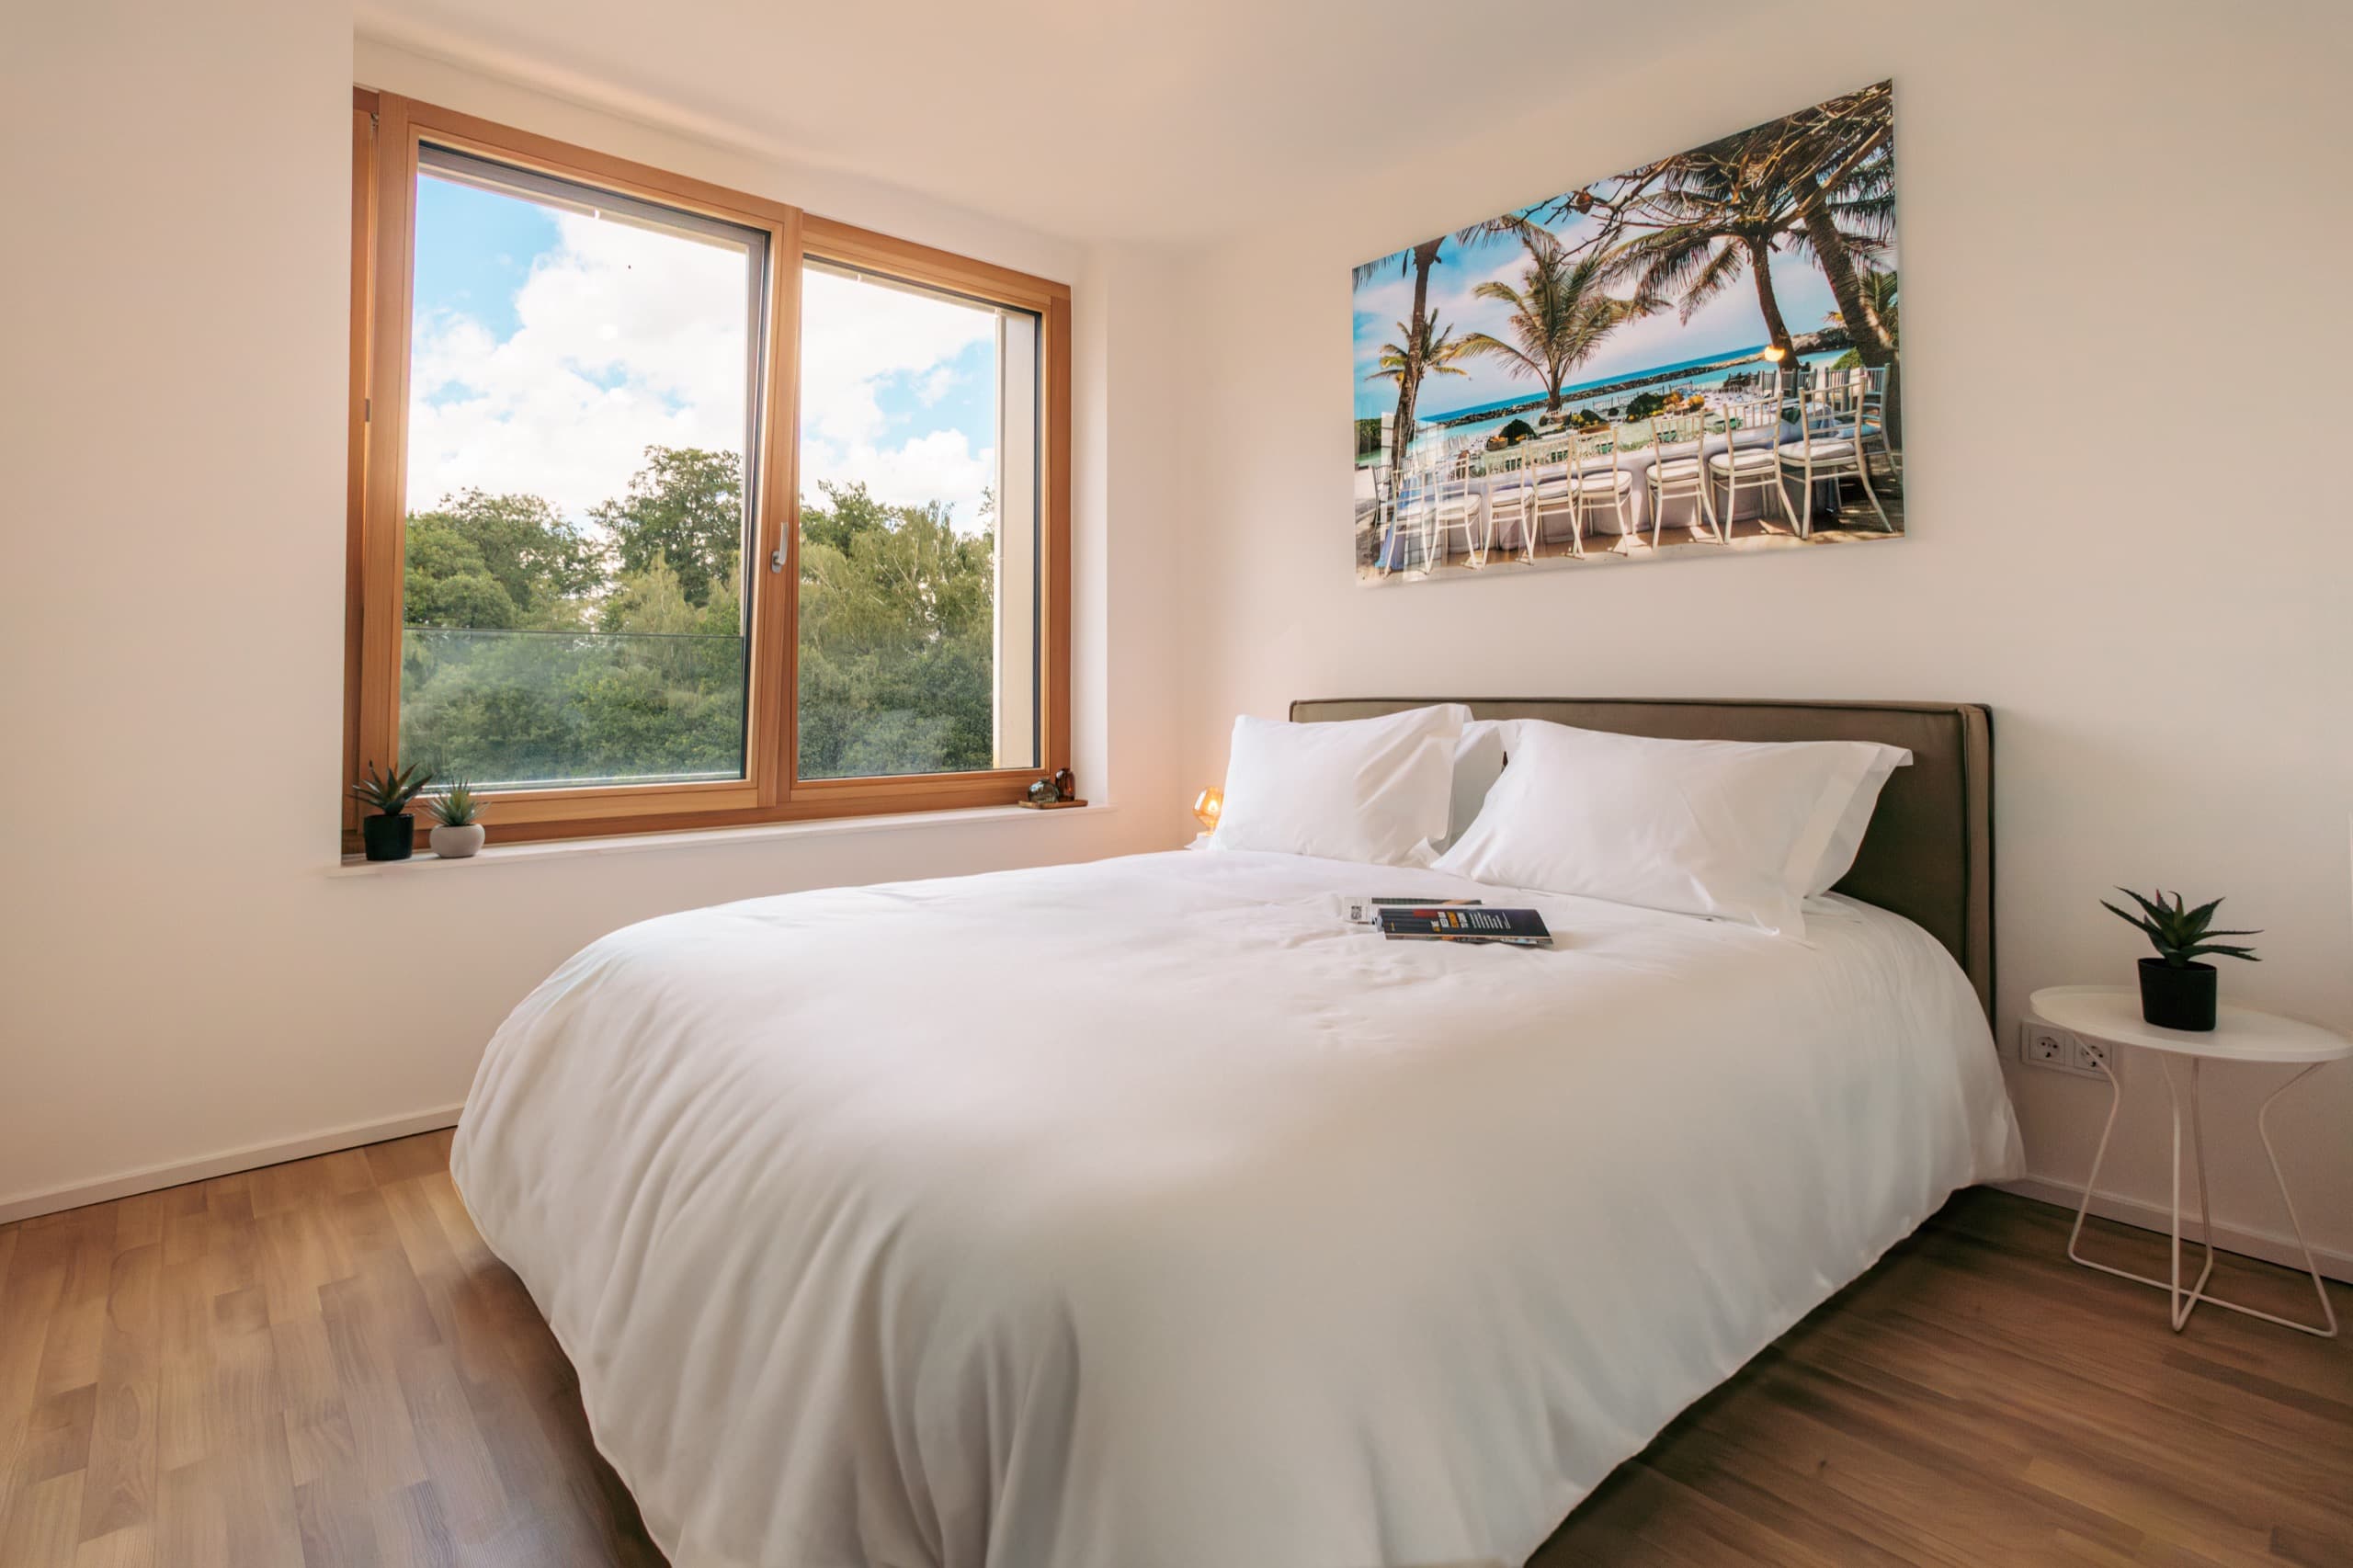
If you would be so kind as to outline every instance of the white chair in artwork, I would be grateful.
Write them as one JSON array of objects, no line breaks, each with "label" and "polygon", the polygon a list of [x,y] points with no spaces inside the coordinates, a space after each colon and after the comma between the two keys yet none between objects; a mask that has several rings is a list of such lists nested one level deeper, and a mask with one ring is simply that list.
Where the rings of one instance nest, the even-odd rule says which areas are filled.
[{"label": "white chair in artwork", "polygon": [[1484,478],[1487,522],[1485,536],[1486,550],[1490,554],[1509,531],[1515,533],[1518,557],[1522,562],[1534,560],[1534,534],[1529,514],[1534,494],[1533,472],[1529,463],[1533,446],[1522,445],[1485,454],[1480,465]]},{"label": "white chair in artwork", "polygon": [[[1621,541],[1630,540],[1634,531],[1631,506],[1634,476],[1620,465],[1621,432],[1612,426],[1578,433],[1569,452],[1561,483],[1572,516],[1576,555],[1584,555],[1583,536],[1587,515],[1606,506],[1613,515]],[[1544,490],[1540,481],[1537,491],[1540,504]]]},{"label": "white chair in artwork", "polygon": [[1719,543],[1726,542],[1726,536],[1714,513],[1704,461],[1707,415],[1697,412],[1658,416],[1650,422],[1656,450],[1646,475],[1653,550],[1660,548],[1665,502],[1688,500],[1693,506],[1693,522],[1703,537]]},{"label": "white chair in artwork", "polygon": [[[1774,445],[1780,411],[1779,398],[1769,395],[1742,397],[1726,403],[1722,428],[1726,447],[1706,456],[1703,485],[1718,531],[1728,543],[1731,526],[1737,516],[1743,491],[1758,495],[1760,501],[1759,526],[1778,486]],[[1714,493],[1720,485],[1724,492],[1721,507],[1714,506]]]},{"label": "white chair in artwork", "polygon": [[1584,554],[1581,527],[1570,478],[1575,447],[1574,435],[1548,437],[1528,454],[1523,468],[1529,477],[1525,516],[1530,559],[1540,557],[1542,545],[1548,537],[1549,518],[1562,512],[1568,513],[1571,524],[1571,554],[1580,557]]},{"label": "white chair in artwork", "polygon": [[1856,437],[1866,468],[1875,456],[1885,465],[1889,484],[1900,484],[1899,459],[1889,435],[1886,408],[1891,370],[1888,367],[1859,368],[1852,372],[1858,403],[1856,410]]},{"label": "white chair in artwork", "polygon": [[1541,545],[1547,519],[1558,513],[1570,513],[1570,554],[1582,557],[1586,551],[1586,514],[1606,506],[1613,509],[1621,537],[1634,531],[1626,506],[1633,497],[1633,477],[1619,465],[1616,430],[1602,428],[1598,431],[1581,431],[1539,454],[1536,484],[1529,499],[1529,524]]},{"label": "white chair in artwork", "polygon": [[1430,468],[1425,461],[1405,461],[1391,473],[1382,473],[1377,494],[1381,497],[1381,553],[1374,557],[1374,572],[1385,578],[1392,572],[1409,572],[1421,562],[1430,519]]},{"label": "white chair in artwork", "polygon": [[1430,570],[1441,567],[1454,552],[1458,536],[1466,563],[1475,569],[1486,564],[1487,530],[1483,525],[1483,487],[1472,480],[1472,460],[1468,451],[1442,457],[1435,466],[1425,525],[1426,558]]},{"label": "white chair in artwork", "polygon": [[[1864,451],[1863,419],[1869,395],[1836,372],[1812,385],[1800,381],[1792,389],[1788,406],[1796,415],[1795,438],[1785,438],[1776,449],[1775,483],[1786,516],[1792,517],[1800,538],[1811,538],[1816,484],[1857,479],[1885,532],[1896,530],[1873,486]],[[1799,484],[1798,498],[1793,506],[1787,485],[1793,480]]]},{"label": "white chair in artwork", "polygon": [[1392,572],[1404,572],[1409,555],[1421,541],[1421,516],[1415,511],[1421,501],[1421,488],[1412,466],[1384,464],[1371,481],[1371,500],[1374,504],[1374,556],[1370,556],[1374,577],[1387,577]]}]

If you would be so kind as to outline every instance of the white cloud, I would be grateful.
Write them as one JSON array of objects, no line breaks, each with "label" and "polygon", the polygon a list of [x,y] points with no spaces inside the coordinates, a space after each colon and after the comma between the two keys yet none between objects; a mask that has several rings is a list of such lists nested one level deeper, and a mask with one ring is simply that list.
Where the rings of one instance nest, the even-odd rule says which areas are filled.
[{"label": "white cloud", "polygon": [[803,278],[802,366],[802,492],[814,498],[819,482],[864,483],[877,499],[894,505],[944,502],[965,532],[977,528],[983,490],[996,483],[994,443],[975,449],[967,432],[946,428],[892,442],[892,435],[907,421],[884,410],[886,392],[926,407],[946,395],[958,379],[952,362],[976,345],[994,344],[996,331],[994,312],[827,272],[813,271]]},{"label": "white cloud", "polygon": [[877,500],[892,505],[921,505],[936,501],[948,503],[960,533],[978,531],[984,490],[996,484],[996,453],[992,446],[974,451],[965,433],[951,428],[916,437],[895,448],[862,444],[822,448],[813,443],[804,450],[803,476],[805,492],[813,500],[821,498],[818,481],[844,484],[861,482]]},{"label": "white cloud", "polygon": [[576,520],[597,502],[622,494],[647,445],[693,445],[741,453],[745,447],[747,262],[740,253],[582,215],[561,214],[558,246],[538,257],[514,301],[519,328],[502,341],[470,316],[445,311],[418,321],[413,348],[407,484],[411,508],[423,508],[465,487],[537,494]]},{"label": "white cloud", "polygon": [[[648,445],[690,445],[741,453],[745,444],[746,262],[741,253],[583,215],[558,214],[558,244],[536,259],[513,301],[519,327],[502,340],[472,316],[447,309],[418,320],[413,348],[408,472],[409,506],[421,509],[462,488],[537,494],[576,520],[598,502],[623,494]],[[975,345],[995,341],[992,312],[824,273],[805,274],[801,352],[802,490],[814,495],[816,481],[864,482],[878,498],[894,504],[948,503],[964,529],[977,527],[983,491],[995,483],[995,449],[955,429],[904,435],[911,410],[938,403],[960,381],[953,361]]]}]

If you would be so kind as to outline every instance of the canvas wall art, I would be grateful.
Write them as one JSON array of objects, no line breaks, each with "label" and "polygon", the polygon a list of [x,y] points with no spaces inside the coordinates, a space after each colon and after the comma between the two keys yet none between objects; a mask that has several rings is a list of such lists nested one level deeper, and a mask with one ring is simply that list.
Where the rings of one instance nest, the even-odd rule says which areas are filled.
[{"label": "canvas wall art", "polygon": [[1354,279],[1356,384],[1355,562],[1360,579],[1375,582],[1770,551],[1900,539],[1904,533],[1894,131],[1892,84],[1883,82],[1447,233],[1357,267]]}]

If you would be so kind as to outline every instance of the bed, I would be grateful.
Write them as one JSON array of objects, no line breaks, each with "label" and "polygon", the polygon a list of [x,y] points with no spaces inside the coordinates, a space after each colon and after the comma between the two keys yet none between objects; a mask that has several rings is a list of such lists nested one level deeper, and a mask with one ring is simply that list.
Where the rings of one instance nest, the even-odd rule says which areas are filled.
[{"label": "bed", "polygon": [[[1805,939],[1586,899],[1531,897],[1562,941],[1554,951],[1383,942],[1344,919],[1346,895],[1476,892],[1448,875],[1267,854],[1178,852],[966,878],[799,893],[670,915],[613,933],[570,960],[518,1007],[491,1043],[456,1138],[452,1171],[488,1244],[518,1273],[574,1365],[595,1435],[676,1568],[1332,1568],[1522,1562],[1608,1471],[1969,1184],[2017,1175],[2019,1145],[1991,1040],[1989,733],[1984,710],[1945,705],[1472,703],[1474,712],[1678,736],[1878,739],[1910,747],[1845,883],[1808,909]],[[1299,704],[1302,722],[1394,710],[1404,701]]]}]

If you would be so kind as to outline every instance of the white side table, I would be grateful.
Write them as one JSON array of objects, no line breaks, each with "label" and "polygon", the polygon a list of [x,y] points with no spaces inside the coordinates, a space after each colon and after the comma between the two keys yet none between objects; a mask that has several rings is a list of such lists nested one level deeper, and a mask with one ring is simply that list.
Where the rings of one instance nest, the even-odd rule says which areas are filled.
[{"label": "white side table", "polygon": [[[2172,1194],[2169,1279],[2159,1279],[2090,1260],[2078,1251],[2081,1231],[2120,1107],[2121,1083],[2105,1057],[2099,1062],[2112,1087],[2111,1106],[2070,1236],[2067,1256],[2082,1266],[2169,1291],[2172,1327],[2179,1333],[2200,1301],[2323,1337],[2336,1338],[2338,1324],[2278,1161],[2268,1127],[2268,1113],[2280,1096],[2321,1066],[2353,1055],[2353,1040],[2321,1027],[2247,1008],[2222,1006],[2213,1032],[2189,1032],[2155,1027],[2143,1020],[2137,988],[2115,984],[2049,987],[2031,994],[2029,1010],[2039,1020],[2115,1050],[2130,1046],[2159,1054],[2172,1108]],[[2322,1322],[2315,1324],[2286,1319],[2211,1295],[2204,1290],[2214,1262],[2198,1096],[2202,1063],[2209,1061],[2302,1065],[2264,1101],[2256,1116],[2258,1133],[2321,1305]],[[2181,1282],[2181,1150],[2185,1096],[2177,1080],[2176,1062],[2188,1062],[2187,1108],[2199,1194],[2199,1213],[2206,1253],[2204,1267],[2185,1291]]]}]

